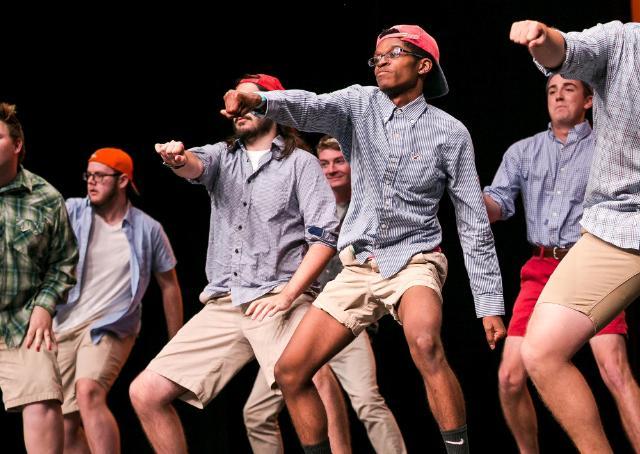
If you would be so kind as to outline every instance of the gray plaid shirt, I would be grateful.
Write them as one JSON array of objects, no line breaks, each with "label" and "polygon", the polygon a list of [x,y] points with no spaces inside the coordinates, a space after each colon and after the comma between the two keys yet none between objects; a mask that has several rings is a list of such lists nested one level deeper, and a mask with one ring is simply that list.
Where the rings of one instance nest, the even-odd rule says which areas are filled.
[{"label": "gray plaid shirt", "polygon": [[[596,137],[594,157],[585,197],[582,224],[586,230],[600,238],[621,248],[640,249],[640,24],[615,21],[579,32],[563,33],[566,43],[566,60],[557,71],[564,77],[583,80],[594,87],[594,133]],[[551,73],[547,69],[541,68],[546,74]]]},{"label": "gray plaid shirt", "polygon": [[284,142],[279,135],[273,142],[271,151],[262,157],[255,172],[242,144],[238,141],[230,147],[224,142],[190,149],[204,163],[204,172],[198,181],[206,187],[211,198],[211,211],[209,241],[206,264],[207,285],[203,292],[205,298],[231,292],[233,305],[240,305],[254,300],[280,285],[288,282],[299,266],[310,244],[320,243],[335,249],[338,233],[335,199],[316,157],[302,149],[296,149],[286,158],[280,157]]}]

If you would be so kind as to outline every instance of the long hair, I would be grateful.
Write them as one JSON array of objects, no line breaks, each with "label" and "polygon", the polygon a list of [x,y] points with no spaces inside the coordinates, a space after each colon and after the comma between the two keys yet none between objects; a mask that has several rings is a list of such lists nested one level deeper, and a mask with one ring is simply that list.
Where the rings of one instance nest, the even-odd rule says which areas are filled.
[{"label": "long hair", "polygon": [[[308,152],[311,152],[311,148],[301,136],[295,128],[279,124],[276,123],[277,134],[283,138],[284,142],[284,147],[278,159],[283,159],[287,157],[297,148],[303,149]],[[226,139],[227,145],[230,149],[239,137],[236,133],[234,135]],[[259,76],[252,74],[246,74],[236,81],[236,87],[242,79],[255,79]],[[257,87],[261,91],[268,91],[260,86]]]}]

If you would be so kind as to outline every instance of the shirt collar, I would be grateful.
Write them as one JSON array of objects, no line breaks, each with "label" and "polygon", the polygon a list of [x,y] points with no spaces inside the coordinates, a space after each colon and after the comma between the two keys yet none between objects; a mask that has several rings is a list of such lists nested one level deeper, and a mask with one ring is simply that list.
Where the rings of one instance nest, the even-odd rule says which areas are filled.
[{"label": "shirt collar", "polygon": [[33,182],[28,173],[20,164],[15,179],[4,187],[0,188],[0,193],[11,192],[18,192],[22,190],[26,190],[28,192],[32,192],[33,186]]},{"label": "shirt collar", "polygon": [[424,97],[425,96],[419,96],[415,99],[401,108],[398,108],[391,100],[388,96],[381,91],[379,91],[379,103],[384,123],[386,123],[391,120],[394,114],[398,110],[402,110],[409,120],[415,123],[426,110],[429,106]]},{"label": "shirt collar", "polygon": [[[283,136],[278,135],[273,139],[272,144],[271,151],[273,155],[273,158],[278,159],[280,158],[285,146],[285,142]],[[244,144],[237,138],[233,143],[229,150],[230,152],[234,152],[239,149],[246,151]]]},{"label": "shirt collar", "polygon": [[[125,224],[129,225],[133,225],[133,220],[134,214],[132,209],[132,205],[130,201],[127,201],[127,210],[123,218],[122,225],[124,226]],[[88,195],[84,200],[85,206],[88,207],[90,214],[93,215],[95,211],[93,206],[90,201]]]},{"label": "shirt collar", "polygon": [[[571,128],[567,137],[567,143],[582,139],[588,136],[592,132],[592,128],[587,120],[584,121],[578,124]],[[548,133],[551,139],[557,140],[553,132],[552,125],[550,121],[548,124]]]}]

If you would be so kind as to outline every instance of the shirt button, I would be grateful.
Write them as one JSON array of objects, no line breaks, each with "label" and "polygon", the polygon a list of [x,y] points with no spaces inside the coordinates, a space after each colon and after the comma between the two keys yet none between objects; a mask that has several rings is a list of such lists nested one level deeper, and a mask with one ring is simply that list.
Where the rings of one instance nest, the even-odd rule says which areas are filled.
[{"label": "shirt button", "polygon": [[558,216],[557,212],[553,212],[552,214],[555,218],[556,217]]},{"label": "shirt button", "polygon": [[384,223],[379,226],[383,229],[387,228],[386,227],[386,223],[385,225]]},{"label": "shirt button", "polygon": [[242,202],[243,206],[247,206],[247,202]]},{"label": "shirt button", "polygon": [[242,230],[242,226],[240,226],[242,225],[238,226],[238,230]]},{"label": "shirt button", "polygon": [[559,195],[562,194],[562,191],[558,190],[560,191],[557,191],[558,196]]},{"label": "shirt button", "polygon": [[559,169],[561,170],[559,171],[564,172],[565,168],[563,167]]},{"label": "shirt button", "polygon": [[234,251],[236,254],[240,252],[239,251],[238,249],[234,249],[236,250]]},{"label": "shirt button", "polygon": [[238,276],[237,272],[233,272],[234,277],[235,276]]}]

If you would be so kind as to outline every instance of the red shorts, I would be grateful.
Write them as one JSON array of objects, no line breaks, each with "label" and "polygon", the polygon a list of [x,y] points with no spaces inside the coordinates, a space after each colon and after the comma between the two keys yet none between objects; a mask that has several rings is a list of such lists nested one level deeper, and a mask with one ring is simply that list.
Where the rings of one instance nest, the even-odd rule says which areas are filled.
[{"label": "red shorts", "polygon": [[[521,280],[520,291],[513,308],[513,313],[508,327],[507,336],[524,336],[526,332],[526,328],[538,298],[549,278],[560,262],[560,261],[553,258],[548,258],[532,257],[526,262],[521,271]],[[596,334],[627,334],[627,327],[624,311]]]}]

